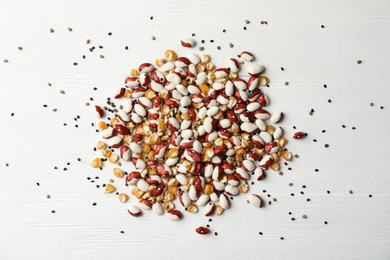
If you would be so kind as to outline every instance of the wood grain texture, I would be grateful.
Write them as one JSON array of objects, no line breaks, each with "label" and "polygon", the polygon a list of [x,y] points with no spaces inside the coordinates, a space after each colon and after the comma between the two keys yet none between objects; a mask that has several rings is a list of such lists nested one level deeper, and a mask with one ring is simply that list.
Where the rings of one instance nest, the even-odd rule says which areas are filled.
[{"label": "wood grain texture", "polygon": [[[1,232],[0,259],[153,259],[390,259],[390,206],[388,149],[390,145],[389,96],[388,77],[390,54],[390,2],[385,0],[360,1],[231,1],[107,1],[75,0],[67,1],[38,0],[34,1],[0,1],[0,60],[9,59],[8,63],[0,63],[0,117],[3,123],[0,140],[4,147],[0,151],[0,228]],[[169,48],[185,56],[189,51],[180,47],[179,38],[189,37],[193,32],[199,46],[202,39],[206,40],[204,46],[217,66],[225,66],[227,59],[246,49],[255,54],[258,62],[264,64],[271,82],[270,87],[264,90],[271,98],[270,111],[282,110],[287,115],[281,124],[287,136],[294,134],[293,126],[308,133],[308,138],[297,141],[290,140],[287,148],[301,157],[282,167],[283,177],[270,172],[266,180],[255,184],[250,190],[265,197],[268,193],[279,200],[261,210],[246,205],[246,196],[235,197],[232,208],[210,222],[211,229],[220,235],[200,236],[194,232],[195,227],[208,224],[208,217],[186,214],[181,222],[173,222],[148,212],[140,219],[131,218],[126,212],[126,205],[120,205],[114,195],[106,195],[94,186],[112,179],[112,165],[102,171],[91,169],[88,163],[99,154],[92,149],[99,137],[89,123],[97,121],[83,103],[102,104],[115,87],[120,86],[130,69],[145,61],[153,61]],[[115,180],[118,191],[127,191],[122,182]],[[94,184],[87,181],[86,176],[100,177]],[[92,54],[88,50],[92,45],[97,48]],[[268,21],[268,25],[259,25],[262,19]],[[90,45],[85,44],[85,39],[91,39]],[[302,213],[309,217],[305,220],[301,218]],[[311,107],[316,111],[309,117]],[[76,123],[72,118],[82,116]],[[227,47],[231,41],[235,48]],[[128,203],[135,203],[133,196]]]}]

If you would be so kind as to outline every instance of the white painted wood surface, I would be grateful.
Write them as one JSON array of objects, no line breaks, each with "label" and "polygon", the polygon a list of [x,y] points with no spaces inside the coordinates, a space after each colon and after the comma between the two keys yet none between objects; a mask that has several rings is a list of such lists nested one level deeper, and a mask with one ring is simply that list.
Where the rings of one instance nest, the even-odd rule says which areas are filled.
[{"label": "white painted wood surface", "polygon": [[[0,60],[8,59],[9,63],[0,63],[0,117],[2,122],[0,160],[0,259],[141,259],[309,259],[390,259],[389,138],[389,91],[388,81],[390,54],[390,1],[378,1],[214,1],[47,1],[0,1]],[[92,150],[99,136],[89,124],[97,121],[84,104],[92,96],[97,104],[102,104],[114,88],[121,85],[129,70],[144,61],[153,61],[169,48],[184,56],[188,51],[180,47],[179,39],[193,34],[199,45],[204,38],[205,53],[209,53],[217,66],[224,66],[226,60],[244,50],[252,51],[265,67],[271,80],[270,89],[263,90],[271,97],[271,111],[282,110],[287,115],[281,124],[288,137],[294,132],[293,126],[308,133],[308,138],[298,141],[290,140],[287,148],[301,156],[289,164],[293,171],[282,166],[283,176],[270,172],[267,179],[251,187],[251,191],[267,199],[264,189],[279,201],[258,210],[246,204],[246,195],[235,198],[231,209],[211,221],[211,229],[220,235],[200,236],[193,231],[197,226],[206,225],[208,219],[201,214],[186,214],[181,222],[173,222],[146,212],[142,218],[131,218],[113,194],[106,195],[94,186],[112,179],[111,165],[101,172],[89,167],[88,162],[99,154]],[[101,176],[95,183],[88,182],[86,176]],[[117,179],[115,183],[121,192],[127,190]],[[97,48],[92,54],[88,50],[92,45]],[[82,117],[77,123],[72,119],[78,115]],[[267,20],[269,25],[260,25],[261,20]],[[91,45],[85,45],[85,39],[91,39]],[[235,44],[233,49],[228,48],[229,41]],[[305,220],[301,218],[302,213],[309,217]],[[309,117],[311,107],[316,111]],[[157,41],[149,40],[153,34]],[[132,197],[129,203],[137,201]]]}]

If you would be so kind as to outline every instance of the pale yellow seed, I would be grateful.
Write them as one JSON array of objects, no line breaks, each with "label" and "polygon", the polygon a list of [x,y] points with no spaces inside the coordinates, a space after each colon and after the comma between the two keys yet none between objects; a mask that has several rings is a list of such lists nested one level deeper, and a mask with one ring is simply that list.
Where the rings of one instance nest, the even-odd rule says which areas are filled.
[{"label": "pale yellow seed", "polygon": [[128,195],[124,193],[120,193],[118,196],[119,201],[122,203],[124,203],[128,201],[129,197]]}]

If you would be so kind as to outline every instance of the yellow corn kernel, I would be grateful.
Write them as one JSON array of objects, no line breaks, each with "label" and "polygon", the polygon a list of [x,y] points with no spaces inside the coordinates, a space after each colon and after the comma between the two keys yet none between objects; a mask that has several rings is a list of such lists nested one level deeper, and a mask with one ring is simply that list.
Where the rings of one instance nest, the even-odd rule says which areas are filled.
[{"label": "yellow corn kernel", "polygon": [[249,185],[246,183],[241,183],[243,184],[239,185],[239,191],[242,193],[247,193],[249,190]]},{"label": "yellow corn kernel", "polygon": [[109,160],[111,163],[115,163],[118,162],[119,158],[120,157],[116,154],[112,154],[109,156]]},{"label": "yellow corn kernel", "polygon": [[233,123],[230,129],[231,132],[234,133],[239,133],[240,129],[239,125],[235,123]]},{"label": "yellow corn kernel", "polygon": [[138,70],[134,69],[132,69],[130,75],[133,76],[137,76],[138,74]]},{"label": "yellow corn kernel", "polygon": [[162,58],[156,59],[155,64],[156,62],[156,64],[159,68],[163,66],[167,61],[165,59]]},{"label": "yellow corn kernel", "polygon": [[218,138],[214,141],[214,143],[217,147],[218,146],[222,146],[224,142],[223,138],[220,137]]},{"label": "yellow corn kernel", "polygon": [[274,153],[270,156],[272,156],[274,162],[278,162],[279,160],[279,156],[275,153]]},{"label": "yellow corn kernel", "polygon": [[156,168],[152,168],[149,170],[149,174],[152,175],[157,175],[157,171]]},{"label": "yellow corn kernel", "polygon": [[224,210],[220,205],[216,205],[215,208],[215,214],[217,215],[221,215],[224,211]]},{"label": "yellow corn kernel", "polygon": [[264,149],[257,149],[256,147],[255,152],[256,154],[260,156],[263,156],[265,154]]},{"label": "yellow corn kernel", "polygon": [[190,213],[197,213],[198,211],[198,210],[197,206],[193,203],[192,203],[188,206],[187,211]]},{"label": "yellow corn kernel", "polygon": [[161,108],[161,111],[162,115],[166,116],[170,114],[171,110],[169,106],[165,105],[164,104]]},{"label": "yellow corn kernel", "polygon": [[[209,62],[210,63],[207,63],[205,67],[207,71],[213,71],[215,69],[215,65],[214,64]],[[214,77],[215,79],[215,76]]]},{"label": "yellow corn kernel", "polygon": [[144,192],[138,189],[134,192],[134,194],[138,200],[139,199],[143,197],[142,196],[144,195]]},{"label": "yellow corn kernel", "polygon": [[267,132],[271,135],[273,135],[275,131],[275,129],[272,125],[268,125],[266,129]]},{"label": "yellow corn kernel", "polygon": [[167,189],[175,195],[178,195],[180,191],[179,188],[180,187],[174,186],[172,186]]},{"label": "yellow corn kernel", "polygon": [[199,73],[205,71],[205,69],[206,69],[204,64],[200,63],[197,65],[196,64],[196,68],[198,72]]},{"label": "yellow corn kernel", "polygon": [[108,183],[107,185],[106,183],[105,192],[106,193],[111,193],[115,191],[116,189],[112,184]]},{"label": "yellow corn kernel", "polygon": [[209,63],[211,60],[210,56],[208,54],[204,54],[203,56],[202,54],[201,61],[203,63]]},{"label": "yellow corn kernel", "polygon": [[151,197],[152,196],[152,192],[150,191],[148,191],[144,193],[142,197],[143,199],[147,199]]},{"label": "yellow corn kernel", "polygon": [[201,85],[200,88],[203,94],[207,95],[210,89],[207,85]]},{"label": "yellow corn kernel", "polygon": [[124,174],[123,175],[123,171],[118,168],[114,168],[113,170],[113,174],[118,178],[122,178]]},{"label": "yellow corn kernel", "polygon": [[187,184],[185,185],[181,185],[181,190],[186,191],[188,191],[190,188],[191,184]]},{"label": "yellow corn kernel", "polygon": [[204,105],[203,101],[202,103],[194,103],[192,104],[194,108],[199,109],[203,107]]},{"label": "yellow corn kernel", "polygon": [[181,118],[184,120],[191,120],[191,115],[188,113],[183,113],[182,115],[181,113]]},{"label": "yellow corn kernel", "polygon": [[201,162],[208,162],[210,159],[207,155],[203,154],[201,156]]},{"label": "yellow corn kernel", "polygon": [[268,78],[264,76],[260,76],[259,78],[259,82],[260,86],[265,86],[269,83],[269,79]]},{"label": "yellow corn kernel", "polygon": [[101,159],[99,158],[94,159],[91,163],[92,167],[97,168],[99,168],[103,166],[103,163]]},{"label": "yellow corn kernel", "polygon": [[176,60],[177,56],[177,54],[172,50],[166,50],[164,54],[164,59],[169,61],[173,61]]},{"label": "yellow corn kernel", "polygon": [[128,202],[126,201],[130,198],[129,197],[128,195],[124,193],[120,193],[118,196],[119,201],[122,203]]},{"label": "yellow corn kernel", "polygon": [[148,89],[145,93],[145,97],[150,100],[152,100],[156,95],[157,94],[153,91],[149,89],[149,91]]},{"label": "yellow corn kernel", "polygon": [[186,87],[187,87],[188,84],[186,80],[184,79],[180,81],[182,82],[180,84]]},{"label": "yellow corn kernel", "polygon": [[126,90],[123,96],[125,98],[131,98],[132,96],[132,92],[130,90]]},{"label": "yellow corn kernel", "polygon": [[99,141],[97,145],[97,149],[102,150],[102,149],[106,149],[108,146],[105,142]]},{"label": "yellow corn kernel", "polygon": [[165,201],[163,205],[164,210],[167,211],[172,210],[176,207],[175,206],[171,201]]},{"label": "yellow corn kernel", "polygon": [[169,98],[169,91],[165,88],[163,88],[159,93],[158,95],[163,99],[165,99]]},{"label": "yellow corn kernel", "polygon": [[106,149],[105,150],[101,150],[103,151],[101,152],[103,157],[107,158],[111,156],[112,152],[110,150]]},{"label": "yellow corn kernel", "polygon": [[142,151],[145,153],[149,153],[151,150],[151,149],[150,145],[146,144],[145,143],[142,147]]},{"label": "yellow corn kernel", "polygon": [[164,196],[165,200],[170,201],[174,200],[175,198],[175,197],[174,193],[173,193],[169,191],[165,192],[165,198]]},{"label": "yellow corn kernel", "polygon": [[204,188],[203,193],[207,195],[211,195],[213,192],[213,186],[210,184],[206,184]]},{"label": "yellow corn kernel", "polygon": [[278,143],[281,148],[282,148],[287,144],[287,140],[283,137],[282,137],[278,139]]},{"label": "yellow corn kernel", "polygon": [[106,127],[108,127],[106,123],[102,121],[100,121],[97,125],[97,127],[99,131],[103,131],[104,130],[108,128]]},{"label": "yellow corn kernel", "polygon": [[228,157],[227,157],[226,161],[228,162],[226,163],[233,164],[234,162],[234,157],[230,156]]},{"label": "yellow corn kernel", "polygon": [[148,160],[154,160],[154,150],[151,150],[148,154]]},{"label": "yellow corn kernel", "polygon": [[123,138],[123,140],[126,145],[130,145],[130,144],[132,141],[132,139],[130,135],[124,135]]},{"label": "yellow corn kernel", "polygon": [[287,151],[285,151],[282,153],[282,157],[287,161],[291,161],[292,159],[292,153]]},{"label": "yellow corn kernel", "polygon": [[110,122],[111,125],[114,126],[119,123],[119,120],[116,118],[112,118]]},{"label": "yellow corn kernel", "polygon": [[175,178],[171,178],[168,183],[169,186],[177,186],[179,183],[177,179]]},{"label": "yellow corn kernel", "polygon": [[179,152],[180,151],[176,148],[172,148],[168,150],[168,157],[171,158],[176,158],[178,156]]},{"label": "yellow corn kernel", "polygon": [[219,120],[224,118],[223,112],[221,111],[220,111],[213,117],[217,120]]},{"label": "yellow corn kernel", "polygon": [[229,77],[230,80],[234,80],[237,79],[238,75],[238,73],[230,72]]},{"label": "yellow corn kernel", "polygon": [[273,171],[279,171],[280,170],[280,166],[278,162],[275,162],[271,164],[270,167]]}]

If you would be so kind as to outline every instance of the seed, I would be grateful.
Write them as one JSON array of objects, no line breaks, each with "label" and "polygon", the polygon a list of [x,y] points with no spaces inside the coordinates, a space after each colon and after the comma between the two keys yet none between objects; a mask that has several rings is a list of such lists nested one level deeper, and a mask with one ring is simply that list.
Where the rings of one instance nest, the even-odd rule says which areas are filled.
[{"label": "seed", "polygon": [[90,40],[88,38],[86,41],[86,44],[89,44],[90,42]]},{"label": "seed", "polygon": [[54,29],[51,28],[49,29],[50,33],[54,33]]},{"label": "seed", "polygon": [[232,48],[234,47],[234,44],[230,43],[229,42],[229,47]]},{"label": "seed", "polygon": [[102,55],[99,56],[100,58],[104,58],[104,56]]},{"label": "seed", "polygon": [[202,51],[204,50],[204,47],[199,47],[199,50]]},{"label": "seed", "polygon": [[8,59],[4,59],[3,61],[4,63],[8,63],[10,61]]},{"label": "seed", "polygon": [[68,27],[67,29],[68,31],[72,31],[72,28]]},{"label": "seed", "polygon": [[156,39],[155,36],[151,36],[151,40],[155,40]]},{"label": "seed", "polygon": [[65,94],[65,91],[64,90],[60,90],[60,92],[61,94]]},{"label": "seed", "polygon": [[107,185],[106,183],[105,192],[107,193],[111,193],[115,191],[116,189],[112,184],[108,183]]},{"label": "seed", "polygon": [[122,203],[128,202],[126,201],[130,198],[129,197],[128,195],[124,193],[120,193],[118,196],[119,201]]},{"label": "seed", "polygon": [[349,194],[352,194],[354,192],[351,190],[349,190]]},{"label": "seed", "polygon": [[289,82],[288,82],[283,83],[287,86],[288,84],[289,86]]},{"label": "seed", "polygon": [[357,60],[357,64],[361,64],[363,62],[361,60]]}]

